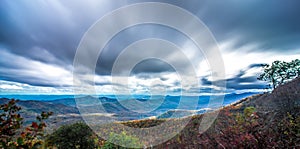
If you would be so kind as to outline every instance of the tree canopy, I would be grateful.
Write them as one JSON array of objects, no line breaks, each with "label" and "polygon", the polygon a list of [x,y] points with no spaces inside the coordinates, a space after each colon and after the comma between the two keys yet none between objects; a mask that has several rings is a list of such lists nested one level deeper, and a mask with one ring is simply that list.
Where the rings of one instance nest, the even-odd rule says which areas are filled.
[{"label": "tree canopy", "polygon": [[7,102],[9,103],[1,104],[0,107],[0,148],[25,148],[23,149],[31,148],[29,149],[40,148],[44,143],[44,128],[46,127],[46,123],[44,121],[50,116],[54,113],[51,112],[43,112],[39,115],[36,117],[36,121],[32,122],[31,125],[27,126],[26,129],[22,128],[23,120],[22,116],[20,114],[21,106],[20,108],[17,104],[16,106],[17,101],[13,99],[12,99]]},{"label": "tree canopy", "polygon": [[89,127],[89,126],[84,123],[80,122],[72,124],[62,126],[58,129],[52,134],[47,138],[48,145],[53,145],[57,147],[59,149],[94,149],[97,145],[95,141],[96,140],[97,140],[96,136],[93,132]]},{"label": "tree canopy", "polygon": [[295,59],[290,62],[280,61],[273,61],[271,65],[267,64],[263,64],[263,72],[258,78],[259,80],[268,81],[274,90],[277,86],[278,86],[299,76],[300,74],[300,61],[299,59]]}]

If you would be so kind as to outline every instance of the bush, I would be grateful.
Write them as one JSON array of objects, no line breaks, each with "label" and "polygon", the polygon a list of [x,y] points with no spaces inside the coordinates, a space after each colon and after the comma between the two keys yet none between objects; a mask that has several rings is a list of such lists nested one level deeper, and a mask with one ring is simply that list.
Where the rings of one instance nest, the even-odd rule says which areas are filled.
[{"label": "bush", "polygon": [[97,145],[95,140],[97,139],[95,134],[93,132],[89,127],[89,126],[84,123],[80,122],[69,125],[66,125],[62,126],[48,137],[47,141],[49,146],[54,145],[52,146],[56,146],[59,149],[93,149],[98,146]]},{"label": "bush", "polygon": [[106,141],[102,148],[103,149],[111,149],[113,148],[126,149],[125,147],[121,147],[114,144],[112,143],[114,142],[118,144],[125,145],[123,146],[128,146],[137,148],[141,148],[143,146],[140,143],[139,139],[135,137],[127,135],[125,131],[124,131],[120,134],[110,133],[109,139]]},{"label": "bush", "polygon": [[300,115],[283,114],[274,118],[270,119],[267,117],[271,115],[264,115],[263,113],[257,114],[254,107],[248,107],[244,109],[243,113],[238,113],[236,114],[229,111],[223,111],[219,114],[222,114],[222,119],[217,121],[214,127],[209,130],[212,132],[205,133],[200,135],[200,144],[205,147],[212,148],[299,148],[300,144]]},{"label": "bush", "polygon": [[300,116],[294,116],[289,113],[287,113],[287,114],[278,124],[278,134],[276,137],[278,138],[276,138],[278,146],[282,147],[283,148],[296,148],[300,146]]}]

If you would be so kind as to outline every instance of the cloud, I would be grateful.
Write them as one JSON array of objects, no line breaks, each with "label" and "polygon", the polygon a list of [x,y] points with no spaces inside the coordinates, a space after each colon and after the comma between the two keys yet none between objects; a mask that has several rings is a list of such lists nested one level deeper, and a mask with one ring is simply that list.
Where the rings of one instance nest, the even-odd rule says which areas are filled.
[{"label": "cloud", "polygon": [[40,62],[41,61],[32,60],[28,58],[13,54],[5,50],[1,49],[1,53],[0,56],[2,57],[0,60],[0,77],[1,79],[11,81],[24,83],[32,85],[41,86],[71,86],[72,84],[72,70],[68,70],[63,67],[57,65]]},{"label": "cloud", "polygon": [[297,15],[300,11],[297,7],[300,3],[299,1],[293,0],[286,3],[279,0],[276,0],[271,3],[266,1],[252,0],[240,1],[231,0],[227,1],[202,1],[187,3],[181,5],[186,5],[186,9],[192,5],[196,5],[194,7],[201,5],[202,9],[191,10],[198,14],[199,18],[203,20],[211,30],[219,42],[234,39],[233,48],[228,50],[233,51],[247,45],[258,45],[258,48],[249,49],[250,51],[263,52],[277,52],[284,51],[287,53],[295,53],[295,50],[300,48],[299,44],[297,42],[300,38],[300,30],[299,28],[300,22]]},{"label": "cloud", "polygon": [[[251,90],[258,90],[262,91],[267,88],[267,85],[265,83],[258,80],[257,79],[258,76],[262,69],[260,64],[253,64],[246,68],[247,69],[242,70],[234,76],[226,79],[226,89],[229,90],[236,90],[234,91],[241,90],[246,90],[244,89]],[[212,83],[215,82],[208,79],[210,78],[206,77],[202,77],[201,80],[202,84],[207,85],[212,85]]]},{"label": "cloud", "polygon": [[51,87],[39,86],[35,86],[23,83],[14,82],[10,81],[5,81],[1,80],[0,83],[0,95],[11,94],[73,94],[73,92],[72,88],[68,87]]},{"label": "cloud", "polygon": [[16,85],[2,84],[0,85],[0,89],[7,90],[5,89],[12,90],[19,90],[24,88],[21,87]]},{"label": "cloud", "polygon": [[[164,26],[160,25],[148,24],[144,24],[138,25],[125,29],[112,38],[108,44],[104,48],[98,60],[96,70],[97,74],[104,75],[109,75],[111,72],[114,63],[117,57],[124,52],[127,47],[136,42],[140,42],[144,40],[150,39],[154,39],[154,38],[167,41],[176,44],[189,59],[193,61],[193,56],[196,56],[197,61],[202,58],[201,55],[197,57],[193,52],[198,50],[188,38],[179,32],[171,28]],[[162,56],[163,57],[170,62],[175,62],[177,66],[182,66],[176,69],[185,69],[188,64],[185,59],[181,52],[175,50],[175,49],[165,48],[160,45],[155,46],[154,44],[148,45],[154,48],[150,50],[146,50],[147,46],[145,43],[143,46],[136,46],[135,49],[130,51],[126,53],[128,57],[121,63],[125,66],[121,68],[120,73],[123,69],[127,70],[127,66],[130,64],[130,60],[135,59],[143,55],[147,56],[148,55],[150,59],[145,59],[144,61],[139,63],[139,67],[136,67],[132,73],[136,74],[145,72],[150,73],[156,73],[172,71],[174,69],[167,64],[154,58],[150,57],[149,55],[156,55],[156,57]],[[130,16],[127,17],[130,18]]]},{"label": "cloud", "polygon": [[90,0],[82,2],[51,0],[40,1],[35,3],[21,2],[16,3],[8,0],[1,1],[0,10],[0,17],[3,23],[1,23],[0,36],[0,44],[7,47],[12,53],[31,58],[36,58],[36,53],[47,53],[66,63],[67,65],[72,64],[76,48],[79,43],[81,38],[87,29],[96,21],[107,12],[124,4],[124,2],[112,5],[108,1],[100,0]]},{"label": "cloud", "polygon": [[[9,82],[16,82],[11,84],[6,82],[0,86],[2,91],[19,90],[25,87],[16,83],[32,86],[28,90],[37,91],[37,87],[49,87],[48,90],[70,91],[73,81],[72,74],[73,66],[72,66],[77,47],[82,37],[89,27],[105,14],[122,6],[142,1],[123,1],[89,0],[80,2],[53,0],[38,1],[34,3],[3,0],[0,6],[0,17],[1,21],[0,28],[0,80],[5,80]],[[191,12],[204,22],[211,31],[219,44],[224,61],[228,90],[264,89],[265,84],[256,80],[256,76],[260,71],[259,65],[263,63],[270,63],[275,60],[282,60],[289,61],[300,57],[299,45],[300,35],[300,22],[298,18],[300,1],[294,0],[287,2],[276,0],[272,2],[253,0],[239,1],[233,0],[225,1],[192,0],[188,2],[178,1],[167,1],[167,2],[181,7]],[[121,91],[128,86],[126,83],[112,82],[111,71],[114,62],[122,50],[134,42],[142,39],[153,38],[163,39],[178,45],[193,64],[202,87],[197,87],[193,81],[190,85],[180,87],[180,79],[174,76],[175,71],[186,72],[182,75],[191,81],[188,75],[192,69],[191,64],[183,59],[182,53],[159,49],[158,55],[162,55],[175,64],[176,68],[156,59],[148,59],[135,66],[129,78],[133,92],[148,92],[150,87],[155,92],[166,88],[174,92],[185,92],[192,93],[207,92],[218,87],[211,86],[211,70],[204,56],[188,37],[173,29],[165,26],[150,24],[142,24],[124,30],[118,34],[106,45],[97,62],[96,76],[87,76],[83,73],[81,77],[87,78],[88,83],[95,82],[98,91],[108,93],[114,87]],[[116,77],[122,78],[122,74],[129,64],[130,60],[144,53],[151,52],[136,49],[127,60],[122,62],[124,66]],[[131,16],[127,16],[117,21],[128,21]],[[164,10],[156,10],[160,12]]]},{"label": "cloud", "polygon": [[[84,32],[99,18],[109,11],[129,3],[126,1],[120,1],[113,3],[106,1],[71,2],[54,0],[52,1],[43,1],[32,4],[23,2],[17,3],[9,1],[3,1],[1,6],[0,17],[5,23],[1,25],[1,44],[5,45],[13,53],[41,61],[56,63],[63,66],[63,62],[67,65],[72,64],[76,48]],[[296,18],[299,10],[296,8],[298,1],[291,1],[282,5],[280,1],[276,1],[271,4],[266,2],[254,1],[237,1],[231,0],[226,2],[202,1],[195,1],[185,2],[175,1],[170,3],[177,5],[186,9],[197,15],[209,28],[215,36],[219,43],[231,42],[231,47],[224,50],[231,52],[234,51],[240,51],[249,52],[254,51],[259,52],[263,51],[276,52],[283,50],[293,54],[299,46],[298,42],[300,38],[299,30],[300,22]],[[189,40],[177,32],[167,27],[151,25],[140,25],[125,30],[112,39],[112,40],[103,52],[99,59],[96,72],[101,75],[105,75],[109,74],[113,63],[118,54],[127,46],[131,43],[139,39],[148,38],[160,38],[169,40],[176,43],[184,43]],[[187,50],[190,55],[197,56],[197,54]],[[269,5],[266,11],[264,5]],[[186,44],[187,48],[192,44]],[[52,57],[57,58],[54,61]]]}]

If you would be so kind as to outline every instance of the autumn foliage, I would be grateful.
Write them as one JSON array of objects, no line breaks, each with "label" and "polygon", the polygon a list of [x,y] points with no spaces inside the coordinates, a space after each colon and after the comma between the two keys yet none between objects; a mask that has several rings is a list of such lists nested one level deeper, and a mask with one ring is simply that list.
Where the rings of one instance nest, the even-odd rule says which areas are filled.
[{"label": "autumn foliage", "polygon": [[6,104],[0,105],[0,110],[1,114],[0,121],[0,147],[3,148],[39,148],[43,145],[44,139],[44,128],[46,127],[46,123],[43,121],[46,120],[51,114],[52,116],[52,112],[43,112],[38,116],[36,118],[36,122],[32,122],[31,125],[27,126],[28,127],[23,128],[22,123],[23,125],[23,119],[20,115],[19,113],[21,109],[22,108],[16,105],[16,100],[12,99]]}]

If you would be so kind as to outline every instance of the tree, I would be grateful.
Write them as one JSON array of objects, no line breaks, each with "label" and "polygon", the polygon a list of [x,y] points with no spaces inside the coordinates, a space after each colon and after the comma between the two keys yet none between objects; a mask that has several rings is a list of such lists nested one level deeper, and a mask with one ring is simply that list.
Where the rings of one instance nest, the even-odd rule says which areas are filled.
[{"label": "tree", "polygon": [[263,69],[264,69],[262,74],[258,77],[259,80],[268,81],[274,90],[277,86],[278,86],[299,76],[300,72],[300,60],[297,59],[290,62],[278,61],[273,61],[271,65],[265,64],[262,65]]},{"label": "tree", "polygon": [[84,123],[80,122],[69,125],[66,125],[62,126],[52,134],[48,137],[47,141],[49,145],[53,145],[57,147],[59,149],[94,149],[96,146],[96,136],[93,132],[89,127],[89,126]]},{"label": "tree", "polygon": [[0,147],[3,146],[1,147],[7,148],[12,141],[15,134],[16,134],[17,130],[21,128],[23,122],[22,121],[23,119],[18,112],[18,111],[22,109],[16,105],[16,100],[12,99],[6,104],[4,104],[0,105],[0,113],[1,111],[0,118],[0,143],[1,143]]},{"label": "tree", "polygon": [[52,116],[52,112],[42,112],[41,115],[40,115],[36,117],[37,121],[36,122],[32,122],[30,126],[29,126],[24,129],[22,129],[23,119],[19,113],[20,109],[22,108],[16,105],[17,101],[13,99],[11,99],[8,103],[0,105],[0,148],[34,148],[39,148],[44,142],[44,128],[46,127],[46,123],[43,121],[46,120],[51,114]]},{"label": "tree", "polygon": [[300,75],[300,60],[298,59],[291,61],[290,66],[291,69],[292,67],[292,71],[290,72],[291,74],[292,75],[296,77],[299,77]]},{"label": "tree", "polygon": [[43,112],[38,116],[36,118],[36,122],[32,122],[30,126],[26,127],[26,129],[22,132],[21,132],[19,137],[17,137],[17,147],[22,148],[40,148],[43,144],[44,146],[45,135],[44,128],[46,127],[46,123],[43,121],[49,118],[53,113],[51,112]]}]

